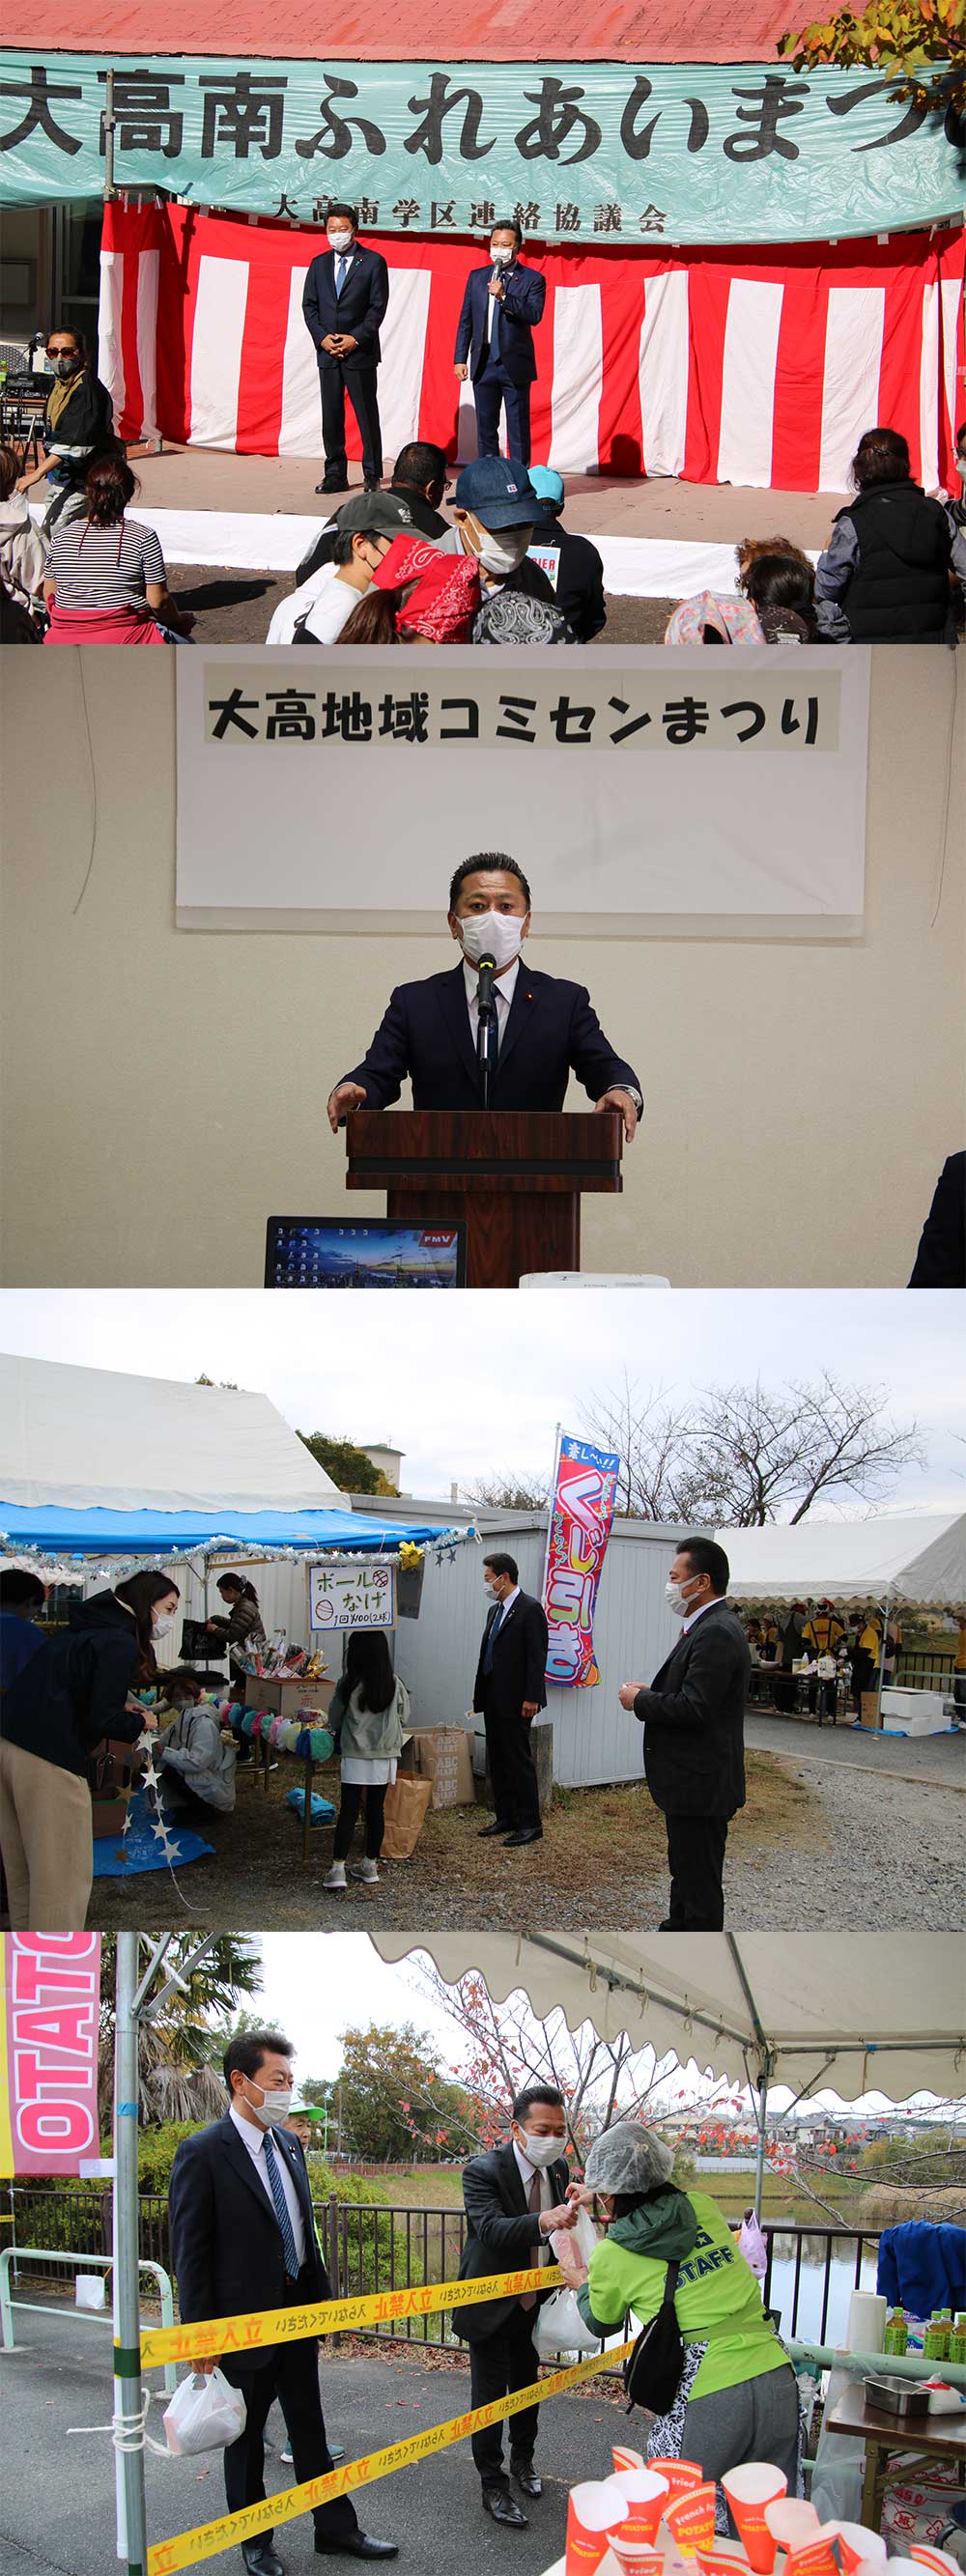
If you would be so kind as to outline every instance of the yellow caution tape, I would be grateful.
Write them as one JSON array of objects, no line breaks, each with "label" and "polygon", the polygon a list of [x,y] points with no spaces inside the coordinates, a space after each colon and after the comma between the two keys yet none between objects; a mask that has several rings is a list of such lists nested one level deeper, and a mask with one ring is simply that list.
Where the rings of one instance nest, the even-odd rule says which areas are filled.
[{"label": "yellow caution tape", "polygon": [[[242,2544],[306,2512],[429,2456],[537,2402],[541,2402],[621,2362],[635,2347],[634,2339],[549,2376],[505,2398],[469,2412],[274,2496],[148,2549],[148,2576],[170,2576],[236,2544]],[[466,2284],[478,2294],[490,2295],[489,2284]],[[549,2268],[537,2277],[545,2285]]]},{"label": "yellow caution tape", "polygon": [[558,2266],[551,2265],[478,2279],[397,2289],[348,2299],[330,2300],[302,2308],[251,2313],[141,2333],[141,2358],[143,2370],[166,2362],[231,2354],[408,2318],[415,2318],[500,2297],[512,2298],[531,2290],[543,2290],[560,2285],[563,2276]]}]

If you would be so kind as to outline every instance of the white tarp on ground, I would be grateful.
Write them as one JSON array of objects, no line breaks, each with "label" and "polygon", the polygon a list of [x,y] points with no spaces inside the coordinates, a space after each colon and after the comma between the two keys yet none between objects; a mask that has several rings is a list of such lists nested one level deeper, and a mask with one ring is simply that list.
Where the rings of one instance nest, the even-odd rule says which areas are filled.
[{"label": "white tarp on ground", "polygon": [[859,1523],[822,1523],[810,1517],[798,1526],[776,1525],[718,1532],[731,1566],[730,1596],[739,1599],[788,1600],[796,1598],[881,1599],[886,1595],[922,1604],[958,1604],[966,1598],[966,1512],[937,1515],[880,1515]]},{"label": "white tarp on ground", "polygon": [[372,1934],[373,1945],[387,1962],[427,1949],[448,1984],[478,1970],[495,2001],[523,1988],[540,2020],[561,2007],[572,2030],[589,2020],[604,2040],[626,2033],[632,2041],[738,2081],[748,2072],[756,2082],[766,2050],[770,2059],[769,2082],[795,2090],[831,2088],[852,2101],[873,2090],[899,2102],[920,2089],[958,2099],[966,2087],[966,2003],[961,1938],[952,1934],[904,1934],[901,1941],[874,1934],[810,1935],[805,1945],[797,1934],[678,1934],[674,1940],[632,1932],[477,1934],[463,1931],[416,1940],[410,1935]]},{"label": "white tarp on ground", "polygon": [[339,1491],[265,1395],[0,1354],[0,1494],[11,1506],[179,1511],[234,1511],[326,1509]]}]

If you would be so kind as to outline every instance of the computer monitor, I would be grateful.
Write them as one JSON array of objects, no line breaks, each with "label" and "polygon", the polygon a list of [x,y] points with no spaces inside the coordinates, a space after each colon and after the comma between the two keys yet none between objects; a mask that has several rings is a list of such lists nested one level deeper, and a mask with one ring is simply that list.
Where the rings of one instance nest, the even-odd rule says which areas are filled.
[{"label": "computer monitor", "polygon": [[273,1215],[267,1222],[265,1284],[269,1288],[462,1288],[466,1281],[466,1226],[406,1226],[384,1217],[350,1220]]}]

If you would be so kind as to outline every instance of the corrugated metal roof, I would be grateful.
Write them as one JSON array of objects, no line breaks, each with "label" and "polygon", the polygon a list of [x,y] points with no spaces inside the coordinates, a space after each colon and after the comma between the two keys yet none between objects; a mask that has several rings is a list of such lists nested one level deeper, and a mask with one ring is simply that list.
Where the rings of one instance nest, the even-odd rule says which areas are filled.
[{"label": "corrugated metal roof", "polygon": [[[774,58],[779,35],[808,16],[780,0],[642,0],[604,0],[588,25],[565,0],[475,0],[471,16],[443,22],[433,0],[410,0],[403,14],[396,0],[378,0],[357,18],[344,17],[333,34],[321,35],[318,13],[306,0],[285,0],[269,19],[254,0],[117,0],[110,17],[113,56],[179,55],[364,61],[495,62],[615,61],[652,62],[739,62]],[[42,31],[43,51],[95,52],[107,59],[102,30],[74,0],[48,0]],[[33,0],[8,0],[4,42],[11,47],[35,47],[40,40]]]}]

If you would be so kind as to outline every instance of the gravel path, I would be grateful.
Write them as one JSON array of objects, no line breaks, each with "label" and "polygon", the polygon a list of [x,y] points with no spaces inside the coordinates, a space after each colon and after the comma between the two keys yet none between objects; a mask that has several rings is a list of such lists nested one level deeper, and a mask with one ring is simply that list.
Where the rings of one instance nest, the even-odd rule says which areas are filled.
[{"label": "gravel path", "polygon": [[[343,1896],[325,1895],[322,1884],[331,1854],[331,1827],[317,1830],[309,1867],[300,1867],[296,1823],[283,1802],[292,1772],[284,1766],[265,1801],[253,1782],[242,1789],[235,1816],[215,1822],[218,1852],[176,1874],[96,1881],[88,1920],[102,1930],[148,1920],[153,1927],[241,1929],[390,1928],[419,1933],[448,1928],[654,1927],[666,1909],[667,1877],[663,1823],[642,1784],[569,1794],[551,1811],[542,1843],[514,1852],[478,1839],[479,1813],[462,1809],[430,1815],[412,1862],[382,1865],[381,1883],[372,1891],[351,1883]],[[735,1929],[957,1929],[966,1924],[961,1884],[962,1797],[944,1784],[912,1780],[826,1756],[825,1745],[783,1755],[751,1750],[748,1760],[749,1803],[731,1827],[725,1882],[728,1923]]]}]

